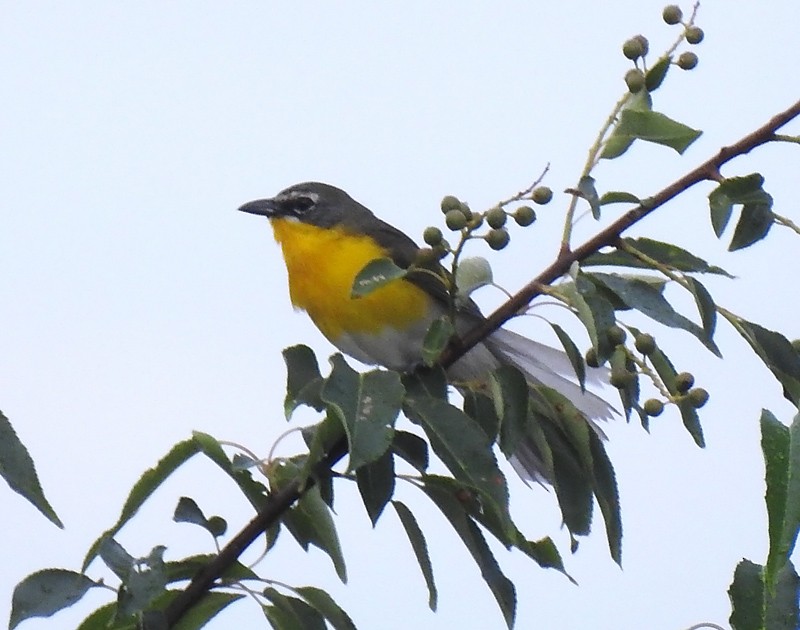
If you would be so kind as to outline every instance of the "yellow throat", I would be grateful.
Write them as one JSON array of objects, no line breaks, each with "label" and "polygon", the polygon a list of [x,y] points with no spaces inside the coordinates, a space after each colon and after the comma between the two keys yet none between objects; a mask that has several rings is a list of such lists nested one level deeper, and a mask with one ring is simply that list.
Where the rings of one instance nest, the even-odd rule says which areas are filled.
[{"label": "yellow throat", "polygon": [[271,218],[271,223],[276,241],[280,244],[287,269],[291,301],[295,307],[306,311],[320,330],[329,340],[334,341],[344,333],[377,333],[386,328],[405,329],[427,315],[431,298],[425,291],[405,280],[397,280],[363,297],[350,298],[355,276],[372,260],[387,256],[387,252],[370,237],[362,234],[354,234],[337,227],[323,228],[287,218]]}]

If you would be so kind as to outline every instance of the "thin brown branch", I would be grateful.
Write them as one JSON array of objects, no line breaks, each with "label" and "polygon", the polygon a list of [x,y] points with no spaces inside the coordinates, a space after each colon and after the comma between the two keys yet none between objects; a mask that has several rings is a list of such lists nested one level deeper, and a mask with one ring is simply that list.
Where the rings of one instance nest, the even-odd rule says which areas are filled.
[{"label": "thin brown branch", "polygon": [[[471,348],[501,326],[543,292],[542,287],[551,284],[567,272],[571,265],[603,247],[613,244],[625,230],[682,192],[701,181],[719,179],[719,168],[736,156],[747,153],[754,148],[775,139],[775,131],[800,114],[800,100],[792,106],[774,117],[764,125],[732,145],[723,148],[714,156],[675,182],[627,213],[572,251],[561,252],[555,261],[462,339],[448,348],[441,358],[441,364],[445,367],[453,363]],[[314,478],[323,478],[331,475],[332,467],[347,454],[347,443],[343,441],[336,444],[315,467],[313,476],[306,480],[296,479],[283,488],[271,494],[263,508],[220,552],[213,560],[196,574],[186,589],[177,595],[164,611],[162,620],[169,629],[201,598],[250,545],[282,516],[304,492],[314,484]]]}]

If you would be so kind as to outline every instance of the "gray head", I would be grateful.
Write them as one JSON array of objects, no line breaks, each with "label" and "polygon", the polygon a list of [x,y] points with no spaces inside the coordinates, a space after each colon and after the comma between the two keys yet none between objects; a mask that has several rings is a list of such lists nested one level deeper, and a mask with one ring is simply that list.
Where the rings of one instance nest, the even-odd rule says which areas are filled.
[{"label": "gray head", "polygon": [[305,182],[288,187],[272,198],[248,202],[239,208],[240,211],[266,216],[271,219],[285,218],[321,227],[341,226],[361,233],[372,221],[379,221],[371,211],[353,199],[343,190],[328,184],[317,182]]}]

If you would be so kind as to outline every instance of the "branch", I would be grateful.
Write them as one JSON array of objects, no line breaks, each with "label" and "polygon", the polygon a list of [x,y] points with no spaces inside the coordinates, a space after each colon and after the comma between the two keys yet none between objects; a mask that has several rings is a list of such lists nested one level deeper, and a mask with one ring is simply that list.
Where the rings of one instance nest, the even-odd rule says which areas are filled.
[{"label": "branch", "polygon": [[[470,349],[500,327],[544,291],[542,287],[549,285],[569,271],[571,265],[606,246],[613,245],[624,231],[679,194],[701,181],[718,181],[720,167],[735,157],[744,154],[765,143],[776,140],[775,131],[800,114],[800,100],[788,109],[774,117],[761,127],[730,146],[724,147],[714,156],[678,180],[625,214],[574,250],[562,251],[553,263],[460,340],[455,340],[442,355],[440,363],[444,367],[451,365]],[[269,496],[266,503],[257,514],[220,552],[213,560],[196,574],[186,589],[178,594],[165,609],[163,620],[168,628],[173,627],[192,606],[196,604],[243,552],[252,543],[281,517],[305,491],[314,485],[315,479],[330,476],[332,469],[347,453],[347,444],[345,439],[335,444],[314,468],[314,474],[305,480],[298,478]]]}]

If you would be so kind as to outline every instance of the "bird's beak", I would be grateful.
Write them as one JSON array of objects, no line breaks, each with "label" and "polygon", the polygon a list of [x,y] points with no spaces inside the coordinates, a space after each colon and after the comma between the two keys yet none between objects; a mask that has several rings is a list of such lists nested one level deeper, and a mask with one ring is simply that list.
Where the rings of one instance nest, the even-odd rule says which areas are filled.
[{"label": "bird's beak", "polygon": [[237,210],[252,214],[265,216],[270,218],[279,214],[280,212],[279,205],[275,200],[270,198],[270,199],[255,200],[247,203],[238,208]]}]

